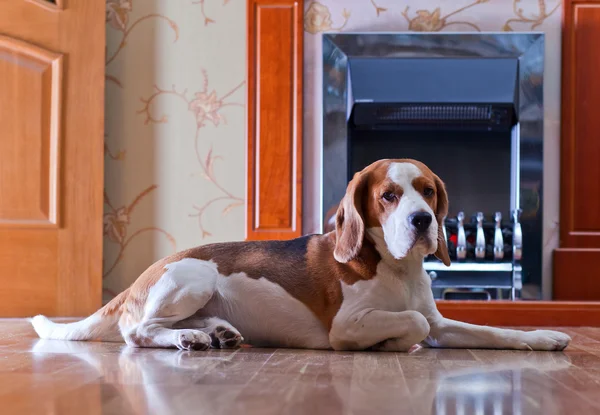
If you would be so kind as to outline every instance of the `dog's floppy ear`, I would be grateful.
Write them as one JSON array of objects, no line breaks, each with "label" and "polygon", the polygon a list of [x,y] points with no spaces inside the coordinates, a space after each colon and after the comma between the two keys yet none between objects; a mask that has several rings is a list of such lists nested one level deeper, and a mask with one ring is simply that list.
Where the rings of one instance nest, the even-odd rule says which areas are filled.
[{"label": "dog's floppy ear", "polygon": [[367,175],[359,172],[355,174],[353,179],[349,184],[347,188],[346,193],[339,206],[336,215],[336,243],[334,252],[334,256],[337,261],[343,263],[347,263],[357,256],[362,246],[365,230],[364,219],[362,209],[363,198],[367,181]]},{"label": "dog's floppy ear", "polygon": [[448,196],[444,184],[438,176],[434,174],[434,179],[436,187],[437,199],[436,213],[435,213],[438,224],[438,245],[435,256],[443,262],[446,266],[450,266],[451,263],[450,258],[448,253],[447,242],[443,232],[444,220],[448,213]]}]

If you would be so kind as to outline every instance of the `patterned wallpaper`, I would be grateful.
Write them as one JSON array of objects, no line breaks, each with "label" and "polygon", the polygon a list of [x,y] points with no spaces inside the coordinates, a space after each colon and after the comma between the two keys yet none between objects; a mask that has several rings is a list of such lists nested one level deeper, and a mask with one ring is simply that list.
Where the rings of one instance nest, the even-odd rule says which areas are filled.
[{"label": "patterned wallpaper", "polygon": [[[104,269],[105,300],[126,288],[152,262],[175,251],[206,243],[244,238],[245,138],[245,16],[245,0],[106,0],[107,45],[106,62]],[[317,195],[316,164],[320,156],[317,139],[320,123],[316,114],[320,107],[319,80],[320,33],[324,31],[460,31],[543,30],[547,33],[545,187],[546,251],[555,247],[558,210],[558,168],[558,150],[560,27],[560,3],[555,0],[405,0],[325,0],[318,2],[306,1],[305,10],[305,140],[307,187],[305,213],[306,232],[316,229]]]},{"label": "patterned wallpaper", "polygon": [[105,300],[127,287],[154,261],[175,251],[208,242],[242,239],[244,235],[245,91],[245,2],[241,0],[106,0],[107,43],[106,58],[105,184],[104,229],[104,286]]}]

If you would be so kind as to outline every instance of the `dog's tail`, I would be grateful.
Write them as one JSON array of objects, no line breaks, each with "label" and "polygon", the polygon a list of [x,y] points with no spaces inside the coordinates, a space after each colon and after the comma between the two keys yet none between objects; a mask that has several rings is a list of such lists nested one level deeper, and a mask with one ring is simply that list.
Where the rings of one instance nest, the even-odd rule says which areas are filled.
[{"label": "dog's tail", "polygon": [[30,320],[38,336],[43,339],[68,340],[73,340],[84,341],[88,340],[109,341],[123,341],[118,328],[118,322],[122,312],[122,307],[129,294],[129,288],[122,292],[95,313],[83,320],[77,322],[61,324],[53,322],[43,315],[38,315]]}]

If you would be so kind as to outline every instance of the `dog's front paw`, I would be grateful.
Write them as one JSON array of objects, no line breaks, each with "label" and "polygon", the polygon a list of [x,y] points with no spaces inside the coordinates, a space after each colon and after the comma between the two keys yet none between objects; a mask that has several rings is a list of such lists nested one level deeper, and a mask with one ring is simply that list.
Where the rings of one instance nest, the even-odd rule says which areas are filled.
[{"label": "dog's front paw", "polygon": [[234,348],[239,347],[244,340],[242,336],[235,328],[231,326],[227,327],[223,326],[217,326],[210,334],[211,339],[213,348]]},{"label": "dog's front paw", "polygon": [[536,331],[526,332],[524,338],[524,343],[523,348],[538,351],[561,351],[565,349],[571,341],[571,337],[566,334],[560,332],[548,330],[534,330]]},{"label": "dog's front paw", "polygon": [[181,350],[206,350],[210,348],[211,343],[211,339],[209,335],[201,331],[197,330],[178,330],[176,346]]}]

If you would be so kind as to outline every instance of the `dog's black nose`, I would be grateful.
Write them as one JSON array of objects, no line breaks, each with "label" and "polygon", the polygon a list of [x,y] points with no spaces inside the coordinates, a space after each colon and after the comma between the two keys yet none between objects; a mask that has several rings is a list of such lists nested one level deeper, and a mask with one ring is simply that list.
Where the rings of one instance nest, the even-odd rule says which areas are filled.
[{"label": "dog's black nose", "polygon": [[423,232],[428,229],[432,222],[432,215],[426,212],[418,212],[413,214],[409,218],[410,222],[418,232]]}]

